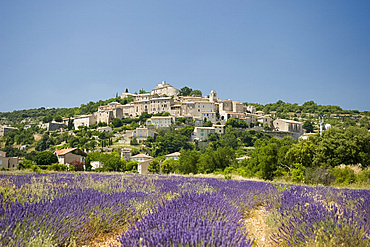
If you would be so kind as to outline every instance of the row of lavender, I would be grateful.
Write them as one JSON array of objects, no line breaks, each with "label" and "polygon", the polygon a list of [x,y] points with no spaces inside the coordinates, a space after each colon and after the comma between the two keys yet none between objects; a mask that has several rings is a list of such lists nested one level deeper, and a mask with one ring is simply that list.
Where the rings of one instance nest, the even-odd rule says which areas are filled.
[{"label": "row of lavender", "polygon": [[0,175],[0,245],[5,246],[53,246],[82,245],[100,234],[125,229],[119,239],[123,246],[251,246],[253,241],[249,237],[244,226],[244,218],[251,209],[265,205],[270,215],[277,220],[276,231],[271,240],[281,245],[300,245],[315,242],[329,242],[338,241],[338,232],[347,241],[357,241],[359,246],[366,246],[369,242],[369,191],[337,190],[332,188],[291,186],[289,188],[261,182],[224,180],[186,177],[144,176],[129,174],[72,174],[55,173],[45,174]]}]

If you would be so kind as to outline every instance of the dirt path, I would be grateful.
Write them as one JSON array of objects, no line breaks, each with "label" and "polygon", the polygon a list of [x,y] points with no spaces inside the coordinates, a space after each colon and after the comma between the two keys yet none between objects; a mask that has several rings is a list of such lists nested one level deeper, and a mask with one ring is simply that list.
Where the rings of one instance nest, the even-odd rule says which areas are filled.
[{"label": "dirt path", "polygon": [[274,245],[270,243],[269,236],[269,228],[265,222],[266,220],[266,212],[264,207],[260,207],[256,209],[252,209],[250,213],[248,218],[245,221],[245,223],[249,232],[248,235],[249,238],[255,239],[254,242],[258,246],[265,247],[270,246],[274,246]]},{"label": "dirt path", "polygon": [[105,247],[116,246],[120,246],[120,242],[117,239],[117,238],[122,232],[121,230],[119,233],[111,234],[103,236],[101,236],[98,238],[84,245],[81,246],[83,247]]}]

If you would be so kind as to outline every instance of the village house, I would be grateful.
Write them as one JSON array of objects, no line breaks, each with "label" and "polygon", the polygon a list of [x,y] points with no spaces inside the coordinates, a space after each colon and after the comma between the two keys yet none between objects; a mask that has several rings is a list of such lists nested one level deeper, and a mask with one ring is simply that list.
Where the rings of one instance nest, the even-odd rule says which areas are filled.
[{"label": "village house", "polygon": [[294,140],[296,140],[304,133],[303,128],[303,123],[291,120],[281,119],[277,119],[273,121],[273,127],[275,131],[286,132],[292,132],[292,136]]},{"label": "village house", "polygon": [[153,125],[157,128],[161,128],[168,127],[174,122],[174,118],[171,116],[154,116],[146,120],[146,125]]},{"label": "village house", "polygon": [[245,113],[245,118],[246,118],[245,122],[250,126],[252,124],[256,124],[257,122],[257,120],[259,116],[256,114],[249,113]]},{"label": "village house", "polygon": [[17,168],[21,160],[17,157],[6,157],[6,152],[2,151],[0,151],[0,168]]},{"label": "village house", "polygon": [[273,123],[271,118],[267,116],[258,116],[257,114],[257,122],[261,123],[262,125],[264,124],[268,124],[266,125],[270,128],[273,128]]},{"label": "village house", "polygon": [[149,174],[148,168],[150,164],[150,162],[153,160],[149,159],[147,160],[145,160],[138,163],[138,173],[144,175],[145,175]]},{"label": "village house", "polygon": [[243,103],[235,101],[232,101],[233,107],[232,106],[233,112],[239,113],[243,113],[246,112],[246,108]]},{"label": "village house", "polygon": [[92,161],[90,162],[91,168],[91,170],[95,170],[99,168],[103,168],[103,164],[104,165],[102,162],[98,161]]},{"label": "village house", "polygon": [[123,105],[117,102],[112,102],[104,106],[100,106],[98,109],[98,113],[97,111],[96,114],[97,122],[103,122],[109,124],[111,124],[114,118],[118,118],[121,119],[124,117],[123,112]]},{"label": "village house", "polygon": [[154,137],[155,133],[155,131],[153,127],[147,126],[149,127],[144,127],[136,128],[132,133],[132,138],[136,137],[138,141],[139,140],[146,140],[149,136]]},{"label": "village house", "polygon": [[195,127],[194,132],[192,134],[192,141],[194,140],[198,140],[203,141],[208,139],[209,134],[215,134],[215,128],[213,127]]},{"label": "village house", "polygon": [[150,156],[145,154],[139,153],[141,154],[139,154],[132,156],[131,156],[130,160],[134,161],[141,162],[149,160],[153,160],[153,157]]},{"label": "village house", "polygon": [[126,117],[131,118],[136,116],[134,103],[133,102],[129,102],[131,103],[122,106],[123,116],[124,117]]},{"label": "village house", "polygon": [[224,120],[227,120],[232,118],[237,120],[240,121],[245,121],[246,119],[246,114],[244,113],[228,112],[224,112],[227,114],[225,115],[224,116]]},{"label": "village house", "polygon": [[98,124],[96,114],[91,114],[89,115],[83,115],[75,116],[74,121],[74,127],[77,131],[79,126],[84,126],[88,127],[93,124]]},{"label": "village house", "polygon": [[172,115],[170,116],[179,117],[181,116],[181,103],[179,102],[177,102],[173,104],[169,107],[171,108],[169,112]]},{"label": "village house", "polygon": [[135,98],[137,95],[132,93],[124,92],[125,93],[121,93],[121,98],[123,99],[129,97]]},{"label": "village house", "polygon": [[109,133],[113,132],[112,127],[108,126],[102,126],[104,127],[99,127],[98,126],[97,131],[102,132]]},{"label": "village house", "polygon": [[256,113],[256,107],[252,105],[248,105],[246,108],[247,112],[254,114]]},{"label": "village house", "polygon": [[158,98],[158,95],[156,94],[144,93],[146,94],[138,94],[135,98],[133,103],[134,109],[135,114],[138,116],[142,114],[144,112],[148,112],[149,114],[150,108],[150,100],[153,98]]},{"label": "village house", "polygon": [[228,111],[229,112],[233,112],[233,101],[231,100],[221,100],[223,101],[219,101],[219,111],[220,115],[226,117]]},{"label": "village house", "polygon": [[12,130],[16,130],[18,129],[13,127],[7,126],[0,126],[0,136],[4,136],[4,135]]},{"label": "village house", "polygon": [[131,150],[128,148],[123,148],[121,151],[121,158],[123,158],[127,161],[130,161],[131,155]]},{"label": "village house", "polygon": [[219,125],[213,124],[213,128],[215,128],[215,133],[220,135],[224,135],[225,133],[225,125]]},{"label": "village house", "polygon": [[157,84],[155,89],[152,90],[152,94],[157,94],[161,96],[176,96],[179,92],[179,90],[175,88],[170,84],[167,84],[166,81],[162,81],[162,83],[161,84]]},{"label": "village house", "polygon": [[68,148],[70,149],[66,149],[56,150],[55,153],[57,155],[59,164],[69,165],[70,163],[74,161],[85,162],[85,158],[87,155],[86,153],[81,150],[77,148]]},{"label": "village house", "polygon": [[276,131],[281,131],[294,132],[298,132],[303,133],[303,123],[291,120],[283,119],[277,119],[273,121],[273,125]]},{"label": "village house", "polygon": [[154,158],[150,156],[145,154],[138,154],[136,155],[131,157],[130,159],[138,162],[138,173],[144,175],[149,174],[148,168],[150,164],[150,163],[153,159]]},{"label": "village house", "polygon": [[170,97],[162,97],[160,98],[154,98],[150,99],[150,102],[149,113],[152,114],[160,113],[169,112],[171,111],[171,105],[173,104],[174,100]]},{"label": "village house", "polygon": [[66,125],[62,122],[58,122],[52,121],[52,122],[40,124],[39,127],[47,130],[48,131],[55,131],[59,129],[61,129]]},{"label": "village house", "polygon": [[217,121],[216,113],[214,112],[202,112],[201,115],[201,119],[206,122],[209,121],[213,123],[216,123]]}]

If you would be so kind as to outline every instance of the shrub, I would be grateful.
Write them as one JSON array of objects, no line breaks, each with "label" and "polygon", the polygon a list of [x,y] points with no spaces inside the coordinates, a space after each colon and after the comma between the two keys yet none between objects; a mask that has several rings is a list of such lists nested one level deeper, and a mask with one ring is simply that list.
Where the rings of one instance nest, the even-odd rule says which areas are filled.
[{"label": "shrub", "polygon": [[20,169],[30,169],[34,164],[34,162],[30,160],[25,160],[21,162],[20,161],[18,168],[18,169],[22,170]]},{"label": "shrub", "polygon": [[342,184],[347,185],[352,183],[356,181],[356,177],[354,171],[350,168],[346,166],[345,168],[335,167],[331,172],[331,173],[335,178],[335,183],[338,184]]},{"label": "shrub", "polygon": [[67,171],[67,167],[68,169],[67,165],[56,163],[54,163],[48,167],[48,170],[59,171]]},{"label": "shrub", "polygon": [[293,165],[294,167],[291,172],[292,174],[292,178],[293,182],[303,182],[304,178],[304,174],[305,168],[301,163],[296,163]]},{"label": "shrub", "polygon": [[306,168],[305,175],[305,182],[311,184],[318,184],[329,185],[333,182],[335,181],[335,177],[330,173],[329,169],[322,167],[315,167],[313,168]]},{"label": "shrub", "polygon": [[41,173],[41,168],[40,170],[39,166],[35,165],[32,165],[31,170],[36,173]]}]

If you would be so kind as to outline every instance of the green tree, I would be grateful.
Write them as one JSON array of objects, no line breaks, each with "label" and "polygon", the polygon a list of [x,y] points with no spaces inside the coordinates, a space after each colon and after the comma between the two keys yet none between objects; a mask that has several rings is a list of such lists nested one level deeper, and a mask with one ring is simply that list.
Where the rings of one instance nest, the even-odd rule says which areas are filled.
[{"label": "green tree", "polygon": [[42,151],[47,150],[50,146],[55,144],[53,138],[48,135],[50,134],[46,133],[42,136],[42,138],[36,144],[35,150],[38,151]]},{"label": "green tree", "polygon": [[191,91],[190,96],[202,96],[202,92],[199,90],[192,90],[192,93]]},{"label": "green tree", "polygon": [[160,156],[179,151],[182,149],[191,149],[192,147],[188,140],[188,137],[184,136],[177,132],[168,132],[161,136],[157,136],[156,138],[156,142],[152,144],[152,155],[156,156]]},{"label": "green tree", "polygon": [[71,119],[69,119],[68,122],[67,128],[68,130],[72,130],[74,126],[73,124],[73,120]]},{"label": "green tree", "polygon": [[254,175],[260,178],[267,180],[271,180],[274,178],[274,174],[278,167],[279,157],[278,153],[280,142],[277,138],[272,138],[268,140],[264,140],[260,139],[255,142],[255,149],[252,155],[251,159],[248,160],[247,167],[250,171],[249,173],[253,176]]},{"label": "green tree", "polygon": [[140,89],[139,92],[139,94],[146,94],[150,92],[146,92],[144,89]]},{"label": "green tree", "polygon": [[162,163],[161,168],[161,172],[165,174],[167,174],[175,172],[176,169],[179,165],[179,160],[169,159],[167,159]]},{"label": "green tree", "polygon": [[239,146],[238,139],[236,133],[231,126],[226,126],[226,131],[225,135],[221,136],[219,140],[219,145],[223,146],[224,147],[230,147],[234,149],[235,149]]},{"label": "green tree", "polygon": [[63,121],[61,116],[59,115],[55,115],[54,118],[55,121],[58,122],[62,122]]},{"label": "green tree", "polygon": [[293,183],[294,182],[303,182],[304,180],[305,168],[302,164],[298,163],[295,163],[291,172],[292,176]]},{"label": "green tree", "polygon": [[103,169],[106,171],[125,171],[126,169],[126,162],[124,159],[120,158],[118,153],[112,155],[104,162]]},{"label": "green tree", "polygon": [[158,173],[160,170],[160,161],[156,159],[154,159],[154,160],[150,162],[148,167],[148,171],[154,173]]},{"label": "green tree", "polygon": [[309,139],[310,140],[303,140],[298,143],[293,145],[292,148],[290,148],[286,154],[286,159],[287,161],[290,165],[296,163],[302,164],[305,167],[312,167],[313,165],[313,160],[315,153],[316,146],[314,142],[313,141]]},{"label": "green tree", "polygon": [[126,163],[126,171],[137,172],[138,166],[138,162],[136,161],[130,161]]},{"label": "green tree", "polygon": [[194,173],[195,175],[197,172],[197,167],[200,156],[200,152],[195,150],[182,150],[180,155],[179,164],[179,165],[177,169],[180,172],[184,174]]},{"label": "green tree", "polygon": [[52,121],[53,119],[54,118],[50,115],[48,115],[43,118],[43,123],[48,123]]},{"label": "green tree", "polygon": [[208,148],[205,153],[200,156],[200,158],[198,168],[198,172],[203,173],[210,173],[215,171],[216,170],[223,170],[227,167],[231,166],[235,161],[235,152],[232,148],[228,147],[219,147],[215,152],[212,148]]},{"label": "green tree", "polygon": [[203,127],[212,127],[213,125],[211,121],[205,121],[203,125]]},{"label": "green tree", "polygon": [[122,119],[116,118],[115,117],[112,121],[113,126],[117,128],[118,127],[124,126],[123,125],[123,124],[121,120]]},{"label": "green tree", "polygon": [[141,123],[145,123],[147,119],[152,117],[152,115],[146,112],[142,112],[140,116],[139,115],[139,120]]},{"label": "green tree", "polygon": [[306,120],[303,125],[303,127],[306,131],[308,133],[313,133],[314,127],[311,121],[307,120]]},{"label": "green tree", "polygon": [[194,130],[194,126],[192,125],[189,125],[185,126],[186,127],[180,129],[179,132],[182,135],[188,138],[190,138]]},{"label": "green tree", "polygon": [[39,151],[34,159],[34,160],[37,164],[38,165],[50,165],[58,162],[58,158],[57,157],[54,153],[47,151],[41,151],[40,153]]},{"label": "green tree", "polygon": [[177,95],[182,96],[189,96],[192,91],[192,89],[186,86],[184,87],[179,90],[179,94]]},{"label": "green tree", "polygon": [[133,137],[130,141],[130,145],[139,145],[139,142],[138,142],[136,137]]}]

